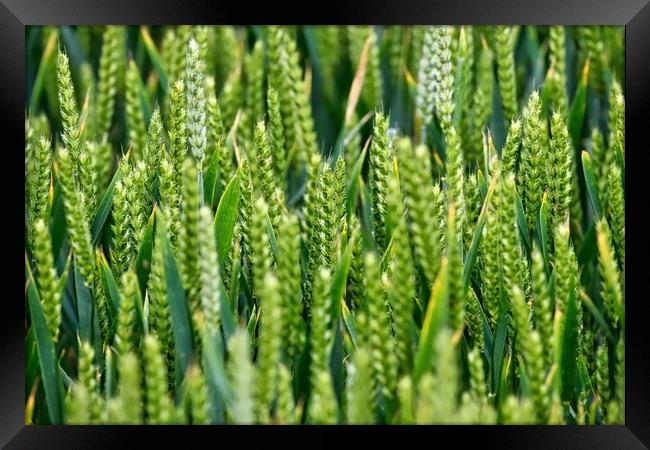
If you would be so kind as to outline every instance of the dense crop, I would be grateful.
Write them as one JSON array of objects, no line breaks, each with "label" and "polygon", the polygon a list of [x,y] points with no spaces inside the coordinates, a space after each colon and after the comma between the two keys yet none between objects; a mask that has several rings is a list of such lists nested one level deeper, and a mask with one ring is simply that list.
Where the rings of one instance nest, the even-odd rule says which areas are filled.
[{"label": "dense crop", "polygon": [[29,27],[26,34],[28,92],[25,123],[26,423],[319,423],[570,423],[624,423],[625,248],[623,28],[606,27],[224,27],[198,26],[160,27]]}]

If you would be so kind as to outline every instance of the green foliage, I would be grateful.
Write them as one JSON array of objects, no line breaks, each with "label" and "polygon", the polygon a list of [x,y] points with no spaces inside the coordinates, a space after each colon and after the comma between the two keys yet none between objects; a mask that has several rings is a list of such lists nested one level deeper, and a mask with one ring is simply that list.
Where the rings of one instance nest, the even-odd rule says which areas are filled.
[{"label": "green foliage", "polygon": [[621,27],[445,26],[246,27],[186,26],[27,27],[25,145],[26,412],[26,423],[197,424],[372,424],[457,423],[624,424],[625,288],[625,138],[624,31]]}]

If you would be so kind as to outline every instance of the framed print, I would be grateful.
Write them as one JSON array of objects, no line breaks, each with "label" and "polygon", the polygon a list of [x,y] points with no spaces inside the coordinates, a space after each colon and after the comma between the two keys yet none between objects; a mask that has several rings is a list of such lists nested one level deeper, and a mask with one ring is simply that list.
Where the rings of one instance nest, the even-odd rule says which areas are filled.
[{"label": "framed print", "polygon": [[279,9],[169,2],[141,4],[60,1],[47,3],[6,1],[1,9],[5,118],[24,138],[10,147],[24,147],[23,242],[24,271],[7,282],[22,280],[24,303],[8,302],[3,346],[7,381],[2,387],[3,442],[8,448],[114,446],[132,432],[155,442],[236,433],[329,435],[328,431],[391,433],[468,435],[500,445],[531,448],[644,448],[650,441],[646,304],[641,294],[645,227],[641,125],[648,105],[649,5],[633,0],[613,8],[607,2],[481,3],[468,0],[457,4],[361,2],[328,6],[322,14],[282,19]]}]

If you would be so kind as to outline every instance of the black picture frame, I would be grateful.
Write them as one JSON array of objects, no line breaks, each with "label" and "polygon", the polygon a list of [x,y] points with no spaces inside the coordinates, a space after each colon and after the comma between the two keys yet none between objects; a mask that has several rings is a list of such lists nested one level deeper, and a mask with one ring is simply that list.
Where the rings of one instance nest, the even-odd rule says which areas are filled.
[{"label": "black picture frame", "polygon": [[214,443],[231,441],[232,433],[245,432],[239,442],[247,444],[250,438],[297,432],[306,434],[298,442],[344,442],[336,434],[358,432],[381,439],[388,433],[413,435],[413,444],[455,442],[478,439],[484,447],[547,448],[629,449],[650,447],[650,343],[647,323],[649,315],[648,300],[641,293],[646,266],[642,262],[648,248],[642,206],[646,205],[643,172],[646,166],[642,160],[650,147],[645,130],[650,107],[650,5],[647,0],[508,0],[488,2],[479,0],[434,1],[414,0],[409,2],[366,0],[347,3],[337,0],[317,4],[293,4],[282,7],[276,1],[262,4],[192,0],[110,0],[0,0],[0,84],[2,92],[1,122],[7,127],[5,154],[16,158],[4,173],[13,174],[22,157],[25,93],[25,26],[45,24],[129,24],[242,23],[449,24],[581,24],[624,25],[626,29],[626,146],[632,150],[628,152],[626,197],[628,253],[626,283],[627,305],[625,426],[466,426],[460,429],[454,426],[410,427],[338,427],[334,429],[319,427],[255,427],[247,432],[239,427],[183,427],[61,426],[24,426],[24,302],[19,301],[22,274],[11,274],[9,270],[21,270],[13,262],[21,258],[20,240],[6,236],[23,235],[19,212],[24,206],[20,197],[15,193],[17,182],[13,177],[1,177],[8,187],[3,205],[14,202],[5,214],[18,229],[14,234],[6,227],[4,242],[10,244],[11,263],[4,267],[5,294],[0,332],[0,444],[11,449],[40,448],[120,448],[136,442],[154,446],[178,441],[191,444],[199,439]]}]

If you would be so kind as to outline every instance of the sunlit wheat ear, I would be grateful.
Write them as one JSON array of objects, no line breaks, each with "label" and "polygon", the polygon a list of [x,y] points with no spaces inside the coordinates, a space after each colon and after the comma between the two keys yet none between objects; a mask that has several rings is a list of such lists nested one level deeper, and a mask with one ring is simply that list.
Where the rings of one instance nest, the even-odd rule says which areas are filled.
[{"label": "sunlit wheat ear", "polygon": [[375,422],[373,403],[374,403],[372,387],[372,375],[370,355],[365,348],[359,348],[355,353],[352,361],[348,367],[348,383],[346,387],[348,408],[347,415],[347,422],[351,424],[371,424]]},{"label": "sunlit wheat ear", "polygon": [[167,370],[163,351],[159,340],[151,334],[144,337],[143,351],[145,362],[145,387],[146,409],[149,424],[167,424],[172,422],[174,412],[171,399],[167,391]]},{"label": "sunlit wheat ear", "polygon": [[29,196],[28,212],[29,216],[28,230],[31,248],[38,244],[35,227],[36,222],[40,220],[44,221],[49,219],[49,213],[48,196],[51,182],[52,162],[51,142],[49,138],[42,136],[33,146],[31,150],[31,157],[32,165],[28,175],[31,181],[28,186]]},{"label": "sunlit wheat ear", "polygon": [[396,152],[398,157],[400,172],[400,180],[405,201],[405,205],[408,211],[409,225],[416,261],[422,268],[427,281],[432,284],[438,271],[440,251],[440,226],[434,221],[429,219],[431,205],[436,204],[431,186],[433,186],[430,157],[425,146],[420,145],[413,151],[412,145],[409,139],[404,138],[396,141]]},{"label": "sunlit wheat ear", "polygon": [[551,131],[552,135],[550,151],[551,150],[549,169],[549,187],[553,208],[553,221],[557,223],[563,221],[568,215],[572,195],[573,161],[573,149],[566,124],[566,118],[560,111],[553,114],[551,125]]},{"label": "sunlit wheat ear", "polygon": [[84,204],[82,194],[75,182],[74,173],[74,163],[71,153],[66,149],[60,149],[57,154],[57,164],[59,171],[59,178],[63,200],[65,216],[74,256],[77,265],[85,281],[88,286],[92,285],[94,278],[94,256],[92,248],[91,239],[87,217],[87,213],[84,209]]},{"label": "sunlit wheat ear", "polygon": [[258,408],[257,415],[260,422],[269,422],[270,407],[278,387],[279,379],[278,365],[280,358],[282,339],[281,333],[284,326],[283,314],[280,293],[280,286],[277,278],[272,272],[267,272],[264,277],[262,286],[258,286],[261,307],[264,312],[260,332],[257,390],[257,404]]},{"label": "sunlit wheat ear", "polygon": [[609,227],[606,221],[600,221],[597,225],[597,240],[599,255],[598,254],[599,271],[602,277],[601,286],[603,300],[608,315],[616,327],[623,324],[619,321],[624,320],[623,312],[624,310],[624,300],[621,288],[621,281],[619,269],[614,258],[614,254],[611,242],[610,231]]},{"label": "sunlit wheat ear", "polygon": [[193,312],[199,309],[200,274],[199,261],[199,240],[198,235],[200,198],[198,172],[196,164],[193,159],[188,158],[183,165],[182,204],[181,224],[178,242],[178,255],[179,267],[183,286],[187,293],[187,298]]},{"label": "sunlit wheat ear", "polygon": [[81,131],[79,125],[79,113],[70,71],[68,56],[62,49],[59,49],[57,60],[57,73],[58,95],[63,128],[62,138],[63,142],[68,149],[73,166],[75,175],[81,152],[82,141],[81,140]]},{"label": "sunlit wheat ear", "polygon": [[129,143],[129,147],[134,159],[141,160],[144,149],[146,132],[146,125],[140,97],[141,82],[141,77],[139,69],[135,61],[130,58],[125,78],[126,82],[126,120],[128,129]]},{"label": "sunlit wheat ear", "polygon": [[291,213],[286,213],[281,216],[277,229],[278,253],[277,257],[276,272],[279,285],[283,314],[283,319],[287,322],[282,331],[287,353],[291,360],[299,354],[305,339],[304,323],[302,319],[303,307],[300,280],[300,234],[298,217]]},{"label": "sunlit wheat ear", "polygon": [[620,152],[620,156],[624,158],[625,152],[625,99],[619,82],[615,80],[612,83],[609,98],[609,103],[610,107],[608,124],[610,136],[610,147],[616,152]]},{"label": "sunlit wheat ear", "polygon": [[500,96],[506,122],[512,120],[515,113],[518,109],[517,87],[515,75],[514,52],[514,43],[512,27],[502,26],[495,28],[495,53],[497,65],[497,77]]},{"label": "sunlit wheat ear", "polygon": [[382,113],[378,111],[375,116],[375,122],[373,130],[373,138],[370,150],[370,163],[371,167],[370,182],[370,186],[373,198],[373,211],[375,240],[381,249],[385,248],[386,244],[386,200],[388,187],[387,182],[390,165],[388,141],[388,118]]},{"label": "sunlit wheat ear", "polygon": [[547,387],[545,383],[544,357],[542,344],[539,333],[530,327],[528,309],[521,289],[517,286],[513,286],[511,290],[513,312],[517,333],[517,338],[516,345],[526,364],[527,373],[530,378],[531,398],[535,408],[535,414],[538,421],[544,422],[548,415],[549,401]]},{"label": "sunlit wheat ear", "polygon": [[36,262],[37,274],[37,280],[45,317],[52,339],[55,344],[58,340],[59,332],[61,321],[61,294],[59,290],[59,280],[54,262],[50,232],[44,221],[40,218],[34,225],[35,246],[34,253]]},{"label": "sunlit wheat ear", "polygon": [[254,407],[253,392],[255,380],[255,368],[251,362],[249,337],[245,330],[239,329],[233,335],[228,343],[228,352],[229,356],[228,360],[227,371],[233,394],[233,400],[229,409],[229,415],[233,423],[240,424],[252,424],[254,421]]},{"label": "sunlit wheat ear", "polygon": [[397,380],[397,361],[394,342],[391,331],[390,318],[387,307],[386,293],[381,281],[381,275],[377,257],[374,253],[366,253],[364,267],[364,286],[367,293],[367,303],[365,323],[367,329],[363,332],[361,341],[367,346],[372,358],[373,385],[375,390],[375,395],[390,398],[394,396]]},{"label": "sunlit wheat ear", "polygon": [[482,139],[483,133],[493,113],[492,99],[493,95],[493,86],[494,74],[492,69],[494,61],[493,53],[483,38],[482,38],[480,55],[476,65],[476,90],[472,95],[470,99],[470,105],[471,109],[469,113],[470,127],[471,133],[470,138],[466,140],[465,150],[468,160],[480,160],[482,152]]},{"label": "sunlit wheat ear", "polygon": [[536,90],[529,97],[523,120],[523,135],[520,174],[522,179],[524,207],[529,228],[533,230],[544,190],[547,188],[547,165],[543,156],[545,152],[542,137],[544,130],[539,94]]},{"label": "sunlit wheat ear", "polygon": [[120,296],[120,306],[118,312],[114,344],[120,355],[136,351],[139,340],[139,327],[136,308],[138,303],[142,301],[136,274],[130,270],[121,277]]},{"label": "sunlit wheat ear", "polygon": [[206,121],[206,103],[205,99],[204,62],[201,57],[199,44],[193,38],[188,45],[186,80],[187,124],[188,142],[190,153],[197,162],[199,168],[202,167],[206,152],[206,142],[207,138]]},{"label": "sunlit wheat ear", "polygon": [[370,40],[369,45],[366,68],[364,76],[364,82],[361,94],[361,99],[370,110],[380,104],[383,98],[383,85],[381,67],[380,68],[379,46],[377,36],[377,30],[372,26],[347,26],[348,47],[351,66],[356,69],[365,41]]},{"label": "sunlit wheat ear", "polygon": [[118,87],[120,72],[124,70],[125,65],[126,43],[126,29],[122,26],[107,26],[102,36],[101,56],[99,62],[98,82],[94,129],[94,135],[97,140],[102,140],[110,130],[115,113],[115,103]]},{"label": "sunlit wheat ear", "polygon": [[400,186],[396,171],[393,171],[388,181],[388,196],[387,201],[389,221],[393,224],[393,243],[390,270],[390,284],[389,299],[393,314],[394,330],[396,342],[396,351],[398,359],[400,374],[409,370],[413,355],[413,344],[411,335],[413,302],[416,296],[414,285],[415,278],[413,267],[413,261]]}]

